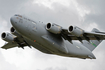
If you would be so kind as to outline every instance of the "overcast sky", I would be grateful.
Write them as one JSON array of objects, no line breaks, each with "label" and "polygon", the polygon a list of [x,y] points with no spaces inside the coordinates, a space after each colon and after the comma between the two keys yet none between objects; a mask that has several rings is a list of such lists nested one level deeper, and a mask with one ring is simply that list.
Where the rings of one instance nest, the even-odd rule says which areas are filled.
[{"label": "overcast sky", "polygon": [[[101,31],[105,31],[105,0],[0,0],[0,34],[3,32],[9,32],[10,28],[11,28],[10,17],[14,15],[15,14],[21,14],[33,19],[33,20],[37,21],[41,21],[45,23],[46,24],[49,22],[55,23],[65,27],[68,28],[68,26],[73,25],[75,25],[87,31],[91,31],[93,28],[97,28]],[[93,60],[87,59],[85,60],[76,58],[64,57],[55,55],[51,55],[45,54],[39,51],[34,48],[31,49],[26,46],[24,50],[20,48],[14,48],[7,50],[1,49],[0,47],[0,70],[105,70],[105,41],[103,41],[93,52],[97,59]],[[0,46],[2,46],[6,43],[4,41],[0,39]]]}]

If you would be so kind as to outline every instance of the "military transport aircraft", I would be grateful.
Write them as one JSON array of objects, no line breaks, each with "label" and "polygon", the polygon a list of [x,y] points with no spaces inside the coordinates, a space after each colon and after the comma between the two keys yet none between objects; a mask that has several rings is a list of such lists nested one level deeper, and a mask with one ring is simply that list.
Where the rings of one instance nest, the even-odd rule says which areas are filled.
[{"label": "military transport aircraft", "polygon": [[[25,46],[29,46],[31,49],[31,45],[32,46],[40,51],[44,53],[50,54],[61,55],[59,56],[73,57],[85,59],[87,58],[92,59],[96,59],[96,58],[92,52],[105,38],[105,34],[104,32],[100,32],[98,29],[94,28],[93,29],[91,32],[88,32],[76,26],[71,25],[67,28],[63,28],[63,27],[58,25],[54,23],[50,23],[44,24],[43,23],[34,21],[21,15],[16,14],[10,18],[11,23],[13,27],[11,27],[10,31],[11,33],[4,32],[1,34],[1,38],[7,42],[5,45],[0,48],[7,49],[12,48],[17,46],[23,48],[23,50]],[[81,42],[76,42],[76,40],[80,41]]]}]

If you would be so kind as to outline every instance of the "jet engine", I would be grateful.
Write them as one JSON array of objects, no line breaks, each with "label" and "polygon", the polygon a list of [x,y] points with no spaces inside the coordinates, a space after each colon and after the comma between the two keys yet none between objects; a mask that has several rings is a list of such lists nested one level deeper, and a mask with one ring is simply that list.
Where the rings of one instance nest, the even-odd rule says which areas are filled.
[{"label": "jet engine", "polygon": [[20,37],[21,35],[12,27],[11,26],[10,32],[14,35]]},{"label": "jet engine", "polygon": [[83,30],[80,28],[76,26],[69,26],[68,31],[70,33],[78,37],[82,36],[84,34],[84,30]]},{"label": "jet engine", "polygon": [[60,34],[62,30],[62,27],[58,25],[49,23],[46,25],[46,29],[50,32],[56,34]]},{"label": "jet engine", "polygon": [[1,34],[1,38],[6,41],[9,42],[15,41],[14,40],[15,36],[9,33],[2,32],[4,33]]}]

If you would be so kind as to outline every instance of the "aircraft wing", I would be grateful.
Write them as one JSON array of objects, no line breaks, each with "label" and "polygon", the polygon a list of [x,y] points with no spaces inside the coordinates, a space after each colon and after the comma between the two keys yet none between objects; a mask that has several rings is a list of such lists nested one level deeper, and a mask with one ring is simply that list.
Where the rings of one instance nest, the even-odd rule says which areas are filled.
[{"label": "aircraft wing", "polygon": [[7,49],[12,48],[18,46],[16,42],[11,42],[7,43],[3,46],[0,48]]},{"label": "aircraft wing", "polygon": [[5,45],[0,48],[7,49],[13,48],[18,46],[19,47],[23,48],[23,50],[25,46],[27,46],[31,48],[31,47],[24,39],[23,42],[20,42],[18,38],[19,37],[15,37],[18,39],[15,41],[6,43]]},{"label": "aircraft wing", "polygon": [[[93,32],[86,32],[85,30],[82,36],[78,36],[71,34],[73,33],[68,32],[68,30],[66,29],[62,29],[62,34],[60,35],[62,35],[64,39],[71,41],[72,40],[81,40],[79,41],[85,40],[89,41],[90,40],[99,40],[97,41],[101,40],[105,40],[105,33],[103,32],[99,32],[99,29],[98,31],[95,27],[92,31]],[[96,31],[95,32],[95,30],[96,30]]]},{"label": "aircraft wing", "polygon": [[[29,46],[31,49],[31,46],[26,42],[22,36],[18,37],[19,36],[13,37],[13,35],[9,33],[4,33],[2,35],[4,34],[4,37],[3,39],[7,41],[8,43],[7,42],[4,46],[0,47],[4,49],[14,48],[12,47],[18,47],[16,46],[23,48],[23,50],[25,46]],[[2,36],[2,37],[3,37],[3,36]]]}]

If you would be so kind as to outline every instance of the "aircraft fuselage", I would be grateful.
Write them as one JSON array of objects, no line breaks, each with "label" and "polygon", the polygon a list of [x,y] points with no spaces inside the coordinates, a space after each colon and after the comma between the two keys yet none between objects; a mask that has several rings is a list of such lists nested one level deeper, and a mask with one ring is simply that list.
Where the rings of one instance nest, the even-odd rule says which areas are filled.
[{"label": "aircraft fuselage", "polygon": [[37,22],[27,18],[23,16],[18,16],[14,15],[16,16],[11,17],[11,23],[18,33],[21,34],[28,43],[29,44],[35,48],[45,53],[51,54],[55,54],[63,56],[71,57],[84,58],[84,59],[87,58],[95,59],[95,57],[92,52],[80,43],[74,41],[73,40],[71,44],[69,41],[63,39],[59,34],[57,35],[51,33],[46,30],[46,25],[41,22]]}]

